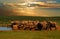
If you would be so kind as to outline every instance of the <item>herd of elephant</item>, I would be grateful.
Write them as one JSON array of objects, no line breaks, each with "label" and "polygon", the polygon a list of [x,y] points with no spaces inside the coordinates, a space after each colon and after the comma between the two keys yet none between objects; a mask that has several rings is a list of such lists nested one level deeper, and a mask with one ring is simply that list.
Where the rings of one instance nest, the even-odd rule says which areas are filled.
[{"label": "herd of elephant", "polygon": [[9,25],[12,29],[13,30],[56,30],[57,29],[57,25],[56,22],[48,21],[41,21],[43,22],[37,21],[32,21],[28,20],[30,21],[11,21],[11,24]]}]

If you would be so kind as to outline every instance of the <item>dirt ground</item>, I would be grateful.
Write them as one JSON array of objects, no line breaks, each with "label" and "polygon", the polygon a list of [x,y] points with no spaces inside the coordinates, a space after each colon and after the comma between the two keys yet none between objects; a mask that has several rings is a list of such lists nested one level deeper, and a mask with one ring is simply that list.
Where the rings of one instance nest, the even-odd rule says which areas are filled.
[{"label": "dirt ground", "polygon": [[60,26],[59,27],[58,25],[57,30],[60,30]]}]

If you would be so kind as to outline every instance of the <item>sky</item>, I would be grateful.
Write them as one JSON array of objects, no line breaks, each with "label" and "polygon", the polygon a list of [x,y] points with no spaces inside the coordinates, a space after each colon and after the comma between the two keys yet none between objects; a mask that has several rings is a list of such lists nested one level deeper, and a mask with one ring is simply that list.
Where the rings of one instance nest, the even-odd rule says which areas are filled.
[{"label": "sky", "polygon": [[51,1],[57,1],[55,2],[60,3],[60,0],[0,0],[0,2],[16,2],[14,3],[19,2],[31,1],[44,1],[42,2]]},{"label": "sky", "polygon": [[[13,10],[9,10],[10,8],[11,7],[7,8],[6,8],[2,10],[0,8],[0,15],[19,15],[23,16],[21,15],[28,16],[60,16],[60,9],[55,9],[57,8],[53,9],[45,9],[47,8],[43,9],[35,9],[37,8],[34,9],[30,8],[26,8],[22,10],[21,8],[21,10],[17,9]],[[14,3],[27,2],[32,2],[30,1],[37,2],[43,2],[52,3],[56,3],[60,4],[60,0],[0,0],[0,3],[6,3],[4,2],[9,3]],[[17,6],[16,8],[18,8]],[[13,5],[14,7],[14,4]],[[54,6],[55,6],[55,5],[54,4]],[[1,12],[2,12],[2,13],[1,14]]]}]

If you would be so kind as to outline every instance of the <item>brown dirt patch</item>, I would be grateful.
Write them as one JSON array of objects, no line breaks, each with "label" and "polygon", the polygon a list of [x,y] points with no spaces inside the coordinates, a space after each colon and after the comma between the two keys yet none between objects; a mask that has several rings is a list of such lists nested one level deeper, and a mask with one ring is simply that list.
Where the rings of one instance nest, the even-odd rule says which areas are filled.
[{"label": "brown dirt patch", "polygon": [[57,30],[60,30],[60,26],[59,27],[58,25]]}]

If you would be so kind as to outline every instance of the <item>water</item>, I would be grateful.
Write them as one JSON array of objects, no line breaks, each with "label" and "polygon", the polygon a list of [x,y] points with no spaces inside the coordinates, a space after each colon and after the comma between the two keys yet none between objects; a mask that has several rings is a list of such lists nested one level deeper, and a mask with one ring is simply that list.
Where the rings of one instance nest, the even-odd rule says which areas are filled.
[{"label": "water", "polygon": [[0,30],[12,30],[12,28],[4,27],[0,27]]}]

